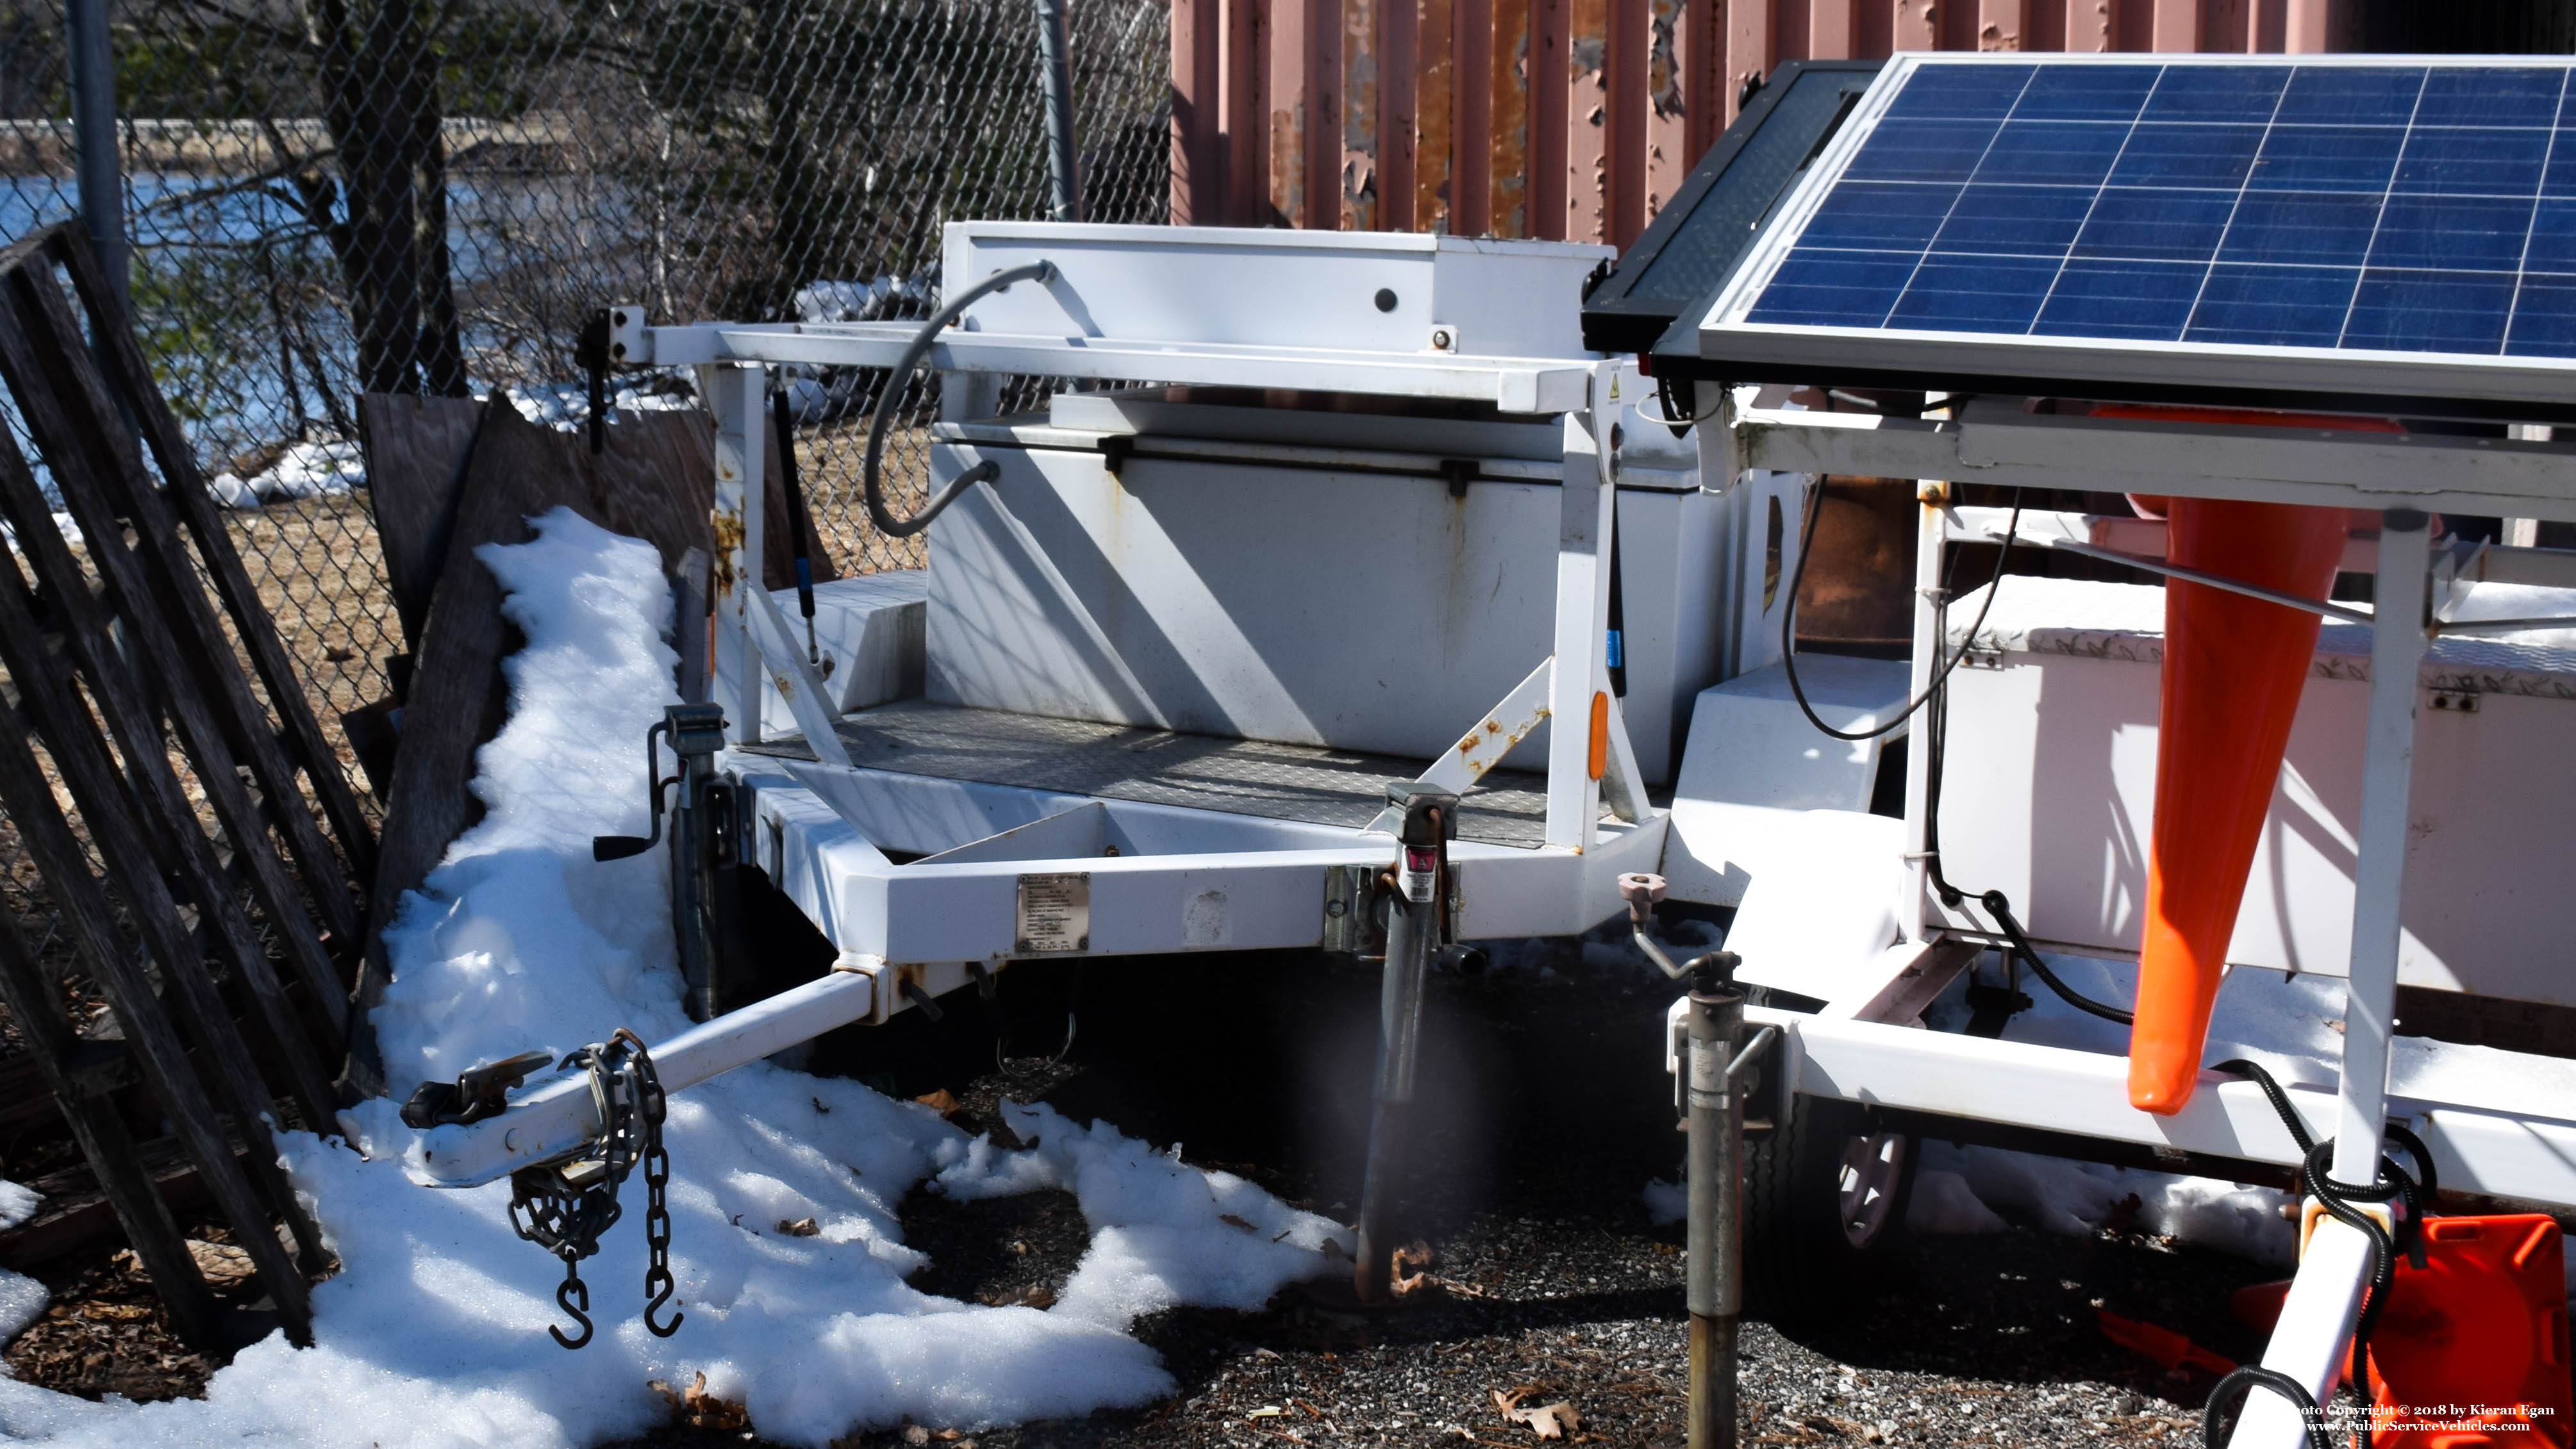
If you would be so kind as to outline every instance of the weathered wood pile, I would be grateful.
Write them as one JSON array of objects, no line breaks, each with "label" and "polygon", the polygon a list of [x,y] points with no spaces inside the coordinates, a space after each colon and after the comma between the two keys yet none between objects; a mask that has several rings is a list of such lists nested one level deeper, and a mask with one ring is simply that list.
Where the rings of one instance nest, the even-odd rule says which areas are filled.
[{"label": "weathered wood pile", "polygon": [[[267,1124],[329,1130],[341,1105],[385,1089],[365,1021],[387,978],[379,933],[480,807],[468,788],[476,749],[498,730],[508,701],[499,664],[512,643],[497,584],[472,550],[529,537],[528,519],[558,506],[656,544],[679,589],[683,667],[702,670],[715,438],[701,411],[621,414],[596,455],[580,436],[529,423],[508,402],[369,396],[362,404],[373,503],[406,653],[388,664],[398,694],[342,720],[381,803],[381,837],[310,702],[107,279],[78,229],[66,225],[0,250],[0,377],[36,458],[0,427],[0,638],[0,807],[25,844],[79,963],[111,1007],[111,1023],[83,1032],[21,931],[0,921],[0,997],[29,1050],[0,1066],[0,1124],[19,1141],[59,1120],[88,1166],[47,1181],[44,1215],[0,1235],[0,1264],[22,1265],[121,1228],[185,1339],[219,1351],[281,1322],[300,1340],[309,1326],[309,1281],[329,1268],[327,1250],[268,1147]],[[210,1205],[254,1261],[262,1301],[222,1302],[199,1273],[179,1223]],[[782,546],[762,569],[773,588],[790,578]]]}]

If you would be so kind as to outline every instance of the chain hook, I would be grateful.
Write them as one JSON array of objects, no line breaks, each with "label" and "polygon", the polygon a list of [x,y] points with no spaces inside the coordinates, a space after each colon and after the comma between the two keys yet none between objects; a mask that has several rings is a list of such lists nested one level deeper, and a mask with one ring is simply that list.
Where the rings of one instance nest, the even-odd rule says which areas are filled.
[{"label": "chain hook", "polygon": [[566,1277],[556,1293],[558,1304],[579,1326],[578,1336],[567,1335],[559,1325],[549,1325],[549,1332],[560,1345],[569,1350],[576,1350],[586,1345],[594,1335],[594,1325],[588,1315],[589,1301],[586,1285],[580,1277],[576,1261],[568,1256],[565,1261]]}]

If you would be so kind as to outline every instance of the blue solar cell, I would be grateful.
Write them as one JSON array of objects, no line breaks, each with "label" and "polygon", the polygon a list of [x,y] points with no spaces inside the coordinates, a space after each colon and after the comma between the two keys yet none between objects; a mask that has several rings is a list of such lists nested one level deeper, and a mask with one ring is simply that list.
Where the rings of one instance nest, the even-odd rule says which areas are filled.
[{"label": "blue solar cell", "polygon": [[2260,125],[2139,124],[2132,130],[2109,178],[2114,185],[2235,188],[2244,184],[2265,133]]},{"label": "blue solar cell", "polygon": [[2373,270],[2363,274],[2340,346],[2356,349],[2432,352],[2496,353],[2502,344],[2516,286],[2510,274]]},{"label": "blue solar cell", "polygon": [[2196,342],[2318,347],[2335,347],[2361,272],[2356,268],[2321,268],[2219,263],[2211,268],[2183,341]]},{"label": "blue solar cell", "polygon": [[1801,248],[1785,258],[1747,319],[1757,323],[1878,328],[1898,299],[1918,264],[1916,254],[1810,249]]},{"label": "blue solar cell", "polygon": [[2076,256],[2202,262],[2209,257],[2218,244],[2238,199],[2234,191],[2110,188],[2102,189],[2072,251]]},{"label": "blue solar cell", "polygon": [[2023,332],[2029,327],[2060,268],[2057,259],[2001,256],[1954,256],[1934,254],[1927,256],[1885,324],[1891,328],[1979,332]]},{"label": "blue solar cell", "polygon": [[2532,229],[2534,203],[2528,197],[2448,196],[2397,196],[2392,196],[2380,215],[2377,235],[2370,248],[2369,266],[2385,268],[2514,271],[2521,265],[2525,241]]},{"label": "blue solar cell", "polygon": [[2096,190],[2086,187],[1991,185],[1979,183],[1967,186],[1931,246],[1935,250],[1953,253],[2005,253],[2060,256],[2071,246],[2092,205]]},{"label": "blue solar cell", "polygon": [[2565,68],[2476,68],[2433,71],[2428,77],[2413,120],[2416,126],[2505,126],[2550,129],[2556,122],[2567,76]]},{"label": "blue solar cell", "polygon": [[1922,62],[1819,206],[1747,316],[1757,323],[2237,345],[2576,358],[2576,67],[2175,63],[2008,64]]},{"label": "blue solar cell", "polygon": [[2576,197],[2576,120],[2571,120],[2566,128],[2558,133],[2543,173],[2540,189],[2542,195]]},{"label": "blue solar cell", "polygon": [[2006,124],[1978,167],[1975,178],[1988,182],[2097,186],[2104,181],[2127,136],[2129,127],[2121,123],[2067,122],[2026,122],[2016,119]]},{"label": "blue solar cell", "polygon": [[2138,116],[2164,67],[2153,65],[2094,65],[2078,67],[2060,66],[2041,68],[2021,95],[2012,112],[2014,119],[2128,121]]},{"label": "blue solar cell", "polygon": [[2576,200],[2542,200],[2537,208],[2523,265],[2531,271],[2576,274]]},{"label": "blue solar cell", "polygon": [[2169,341],[2179,338],[2207,270],[2202,265],[2080,258],[2067,262],[2031,331],[2043,335],[2111,337]]},{"label": "blue solar cell", "polygon": [[2278,124],[2405,126],[2410,122],[2428,73],[2421,67],[2373,67],[2313,66],[2296,68],[2273,119]]},{"label": "blue solar cell", "polygon": [[1972,175],[2000,127],[1996,121],[1933,119],[1877,127],[1844,173],[1852,179],[1927,182],[1964,182]]},{"label": "blue solar cell", "polygon": [[2239,202],[2217,257],[2225,261],[2341,266],[2359,266],[2367,260],[2382,201],[2377,196],[2357,193],[2247,192]]},{"label": "blue solar cell", "polygon": [[2398,191],[2530,195],[2535,192],[2553,135],[2548,130],[2480,128],[2416,129],[2408,138],[2392,183]]},{"label": "blue solar cell", "polygon": [[2576,275],[2533,275],[2524,279],[2518,294],[2504,351],[2507,355],[2576,357]]},{"label": "blue solar cell", "polygon": [[1892,182],[1845,182],[1834,189],[1809,221],[1800,239],[1802,246],[1813,247],[1920,251],[1927,247],[1961,194],[1960,185]]},{"label": "blue solar cell", "polygon": [[2166,68],[2141,117],[2147,122],[2268,122],[2291,72],[2286,65],[2243,66],[2175,65]]},{"label": "blue solar cell", "polygon": [[2385,192],[2407,134],[2402,129],[2374,127],[2279,126],[2270,130],[2247,183],[2254,189]]},{"label": "blue solar cell", "polygon": [[1889,107],[1889,119],[1954,118],[2000,119],[2008,113],[2037,68],[2025,65],[1929,64],[1918,67]]}]

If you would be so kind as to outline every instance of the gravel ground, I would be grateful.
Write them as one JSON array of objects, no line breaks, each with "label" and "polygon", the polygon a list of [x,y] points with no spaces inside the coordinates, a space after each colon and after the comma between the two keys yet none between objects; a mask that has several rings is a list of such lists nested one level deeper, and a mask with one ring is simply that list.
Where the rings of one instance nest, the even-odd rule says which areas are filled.
[{"label": "gravel ground", "polygon": [[[1168,1400],[1073,1421],[979,1430],[917,1424],[847,1437],[842,1449],[944,1444],[963,1449],[1285,1443],[1538,1445],[1538,1433],[1501,1411],[1565,1403],[1568,1442],[1679,1447],[1685,1365],[1679,1226],[1652,1226],[1640,1196],[1648,1177],[1677,1177],[1681,1149],[1655,1044],[1666,988],[1570,968],[1556,975],[1528,969],[1432,981],[1415,1155],[1402,1230],[1427,1243],[1432,1287],[1388,1312],[1361,1314],[1331,1285],[1288,1290],[1260,1313],[1175,1309],[1137,1325],[1178,1381]],[[1355,1212],[1376,1012],[1376,972],[1285,954],[1095,963],[1083,974],[1014,967],[995,1017],[961,994],[936,1024],[917,1013],[818,1042],[812,1063],[908,1096],[951,1092],[961,1125],[980,1129],[999,1097],[1047,1101],[1077,1119],[1100,1118],[1346,1222]],[[2100,1335],[2095,1307],[2180,1330],[2228,1357],[2252,1356],[2260,1340],[2225,1315],[2227,1292],[2271,1275],[2249,1263],[2124,1233],[2069,1240],[2019,1228],[1994,1236],[1922,1238],[1901,1245],[1868,1302],[1826,1328],[1788,1334],[1748,1321],[1741,1387],[1745,1443],[2041,1446],[2196,1442],[2205,1373],[2167,1373]],[[141,1280],[104,1251],[47,1269],[58,1307],[7,1352],[19,1377],[91,1396],[193,1394],[213,1365],[180,1352]],[[1063,1286],[1088,1241],[1074,1198],[1048,1192],[962,1205],[919,1193],[904,1208],[907,1238],[932,1257],[917,1285],[971,1301],[1045,1303]],[[671,1427],[617,1449],[761,1445],[733,1405],[681,1397]],[[997,1030],[1014,1053],[1053,1051],[1070,998],[1082,1023],[1067,1061],[996,1070]]]},{"label": "gravel ground", "polygon": [[[1435,978],[1426,1030],[1416,1169],[1405,1225],[1431,1247],[1433,1290],[1381,1315],[1356,1313],[1331,1286],[1285,1292],[1260,1314],[1176,1309],[1138,1324],[1179,1382],[1175,1396],[1139,1410],[977,1432],[925,1424],[850,1436],[845,1449],[943,1443],[985,1449],[1288,1443],[1537,1445],[1539,1437],[1500,1406],[1572,1405],[1570,1442],[1679,1447],[1686,1365],[1679,1225],[1653,1227],[1640,1197],[1647,1178],[1678,1176],[1680,1145],[1655,1044],[1666,988],[1573,970]],[[1741,1383],[1746,1443],[2028,1446],[2194,1442],[2208,1374],[2167,1372],[2101,1337],[2096,1307],[2175,1328],[2230,1357],[2256,1354],[2260,1339],[2225,1316],[2227,1293],[2273,1274],[2241,1261],[2131,1234],[2067,1240],[2019,1228],[1999,1236],[1926,1238],[1903,1245],[1871,1301],[1831,1328],[1789,1335],[1749,1322]],[[1065,1067],[1016,1077],[990,1070],[992,1025],[972,1007],[825,1044],[817,1060],[909,1095],[948,1090],[970,1130],[987,1122],[994,1098],[1043,1099],[1078,1119],[1097,1116],[1331,1216],[1354,1215],[1376,1010],[1376,974],[1303,957],[1236,957],[1095,965],[1081,984],[1080,1035]],[[1045,1302],[1075,1266],[1087,1235],[1070,1194],[964,1204],[917,1195],[905,1210],[906,1238],[933,1257],[918,1286],[979,1302]],[[1071,984],[1016,967],[1013,1050],[1055,1044],[1053,1004]],[[680,1424],[625,1448],[757,1443],[756,1429],[706,1405],[707,1428]]]}]

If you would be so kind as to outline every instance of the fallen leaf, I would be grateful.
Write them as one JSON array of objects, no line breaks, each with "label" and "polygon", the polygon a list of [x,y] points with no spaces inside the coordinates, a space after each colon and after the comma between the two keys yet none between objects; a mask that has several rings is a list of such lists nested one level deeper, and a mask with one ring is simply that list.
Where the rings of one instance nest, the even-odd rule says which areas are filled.
[{"label": "fallen leaf", "polygon": [[1252,1232],[1256,1231],[1253,1224],[1240,1216],[1230,1213],[1222,1213],[1218,1215],[1220,1221],[1246,1232]]},{"label": "fallen leaf", "polygon": [[236,1246],[189,1239],[186,1245],[200,1272],[212,1287],[223,1289],[253,1277],[257,1270],[246,1250]]},{"label": "fallen leaf", "polygon": [[1579,1415],[1570,1403],[1561,1401],[1535,1407],[1523,1407],[1523,1400],[1538,1393],[1534,1387],[1523,1387],[1507,1391],[1493,1391],[1492,1397],[1498,1411],[1505,1420],[1529,1428],[1540,1440],[1558,1440],[1581,1428]]},{"label": "fallen leaf", "polygon": [[818,1235],[820,1230],[816,1218],[809,1216],[794,1221],[782,1220],[777,1224],[777,1232],[792,1237],[809,1237]]},{"label": "fallen leaf", "polygon": [[737,1432],[749,1429],[750,1422],[746,1408],[741,1404],[720,1398],[706,1391],[706,1375],[701,1371],[685,1391],[674,1395],[666,1381],[648,1381],[648,1386],[671,1403],[676,1421],[685,1427],[723,1432]]},{"label": "fallen leaf", "polygon": [[1043,1285],[1031,1285],[1013,1293],[999,1293],[987,1295],[982,1299],[989,1307],[1019,1306],[1042,1310],[1052,1307],[1058,1300],[1056,1293]]},{"label": "fallen leaf", "polygon": [[915,1097],[915,1102],[929,1107],[943,1117],[951,1116],[959,1110],[960,1104],[952,1092],[944,1087],[931,1093]]}]

